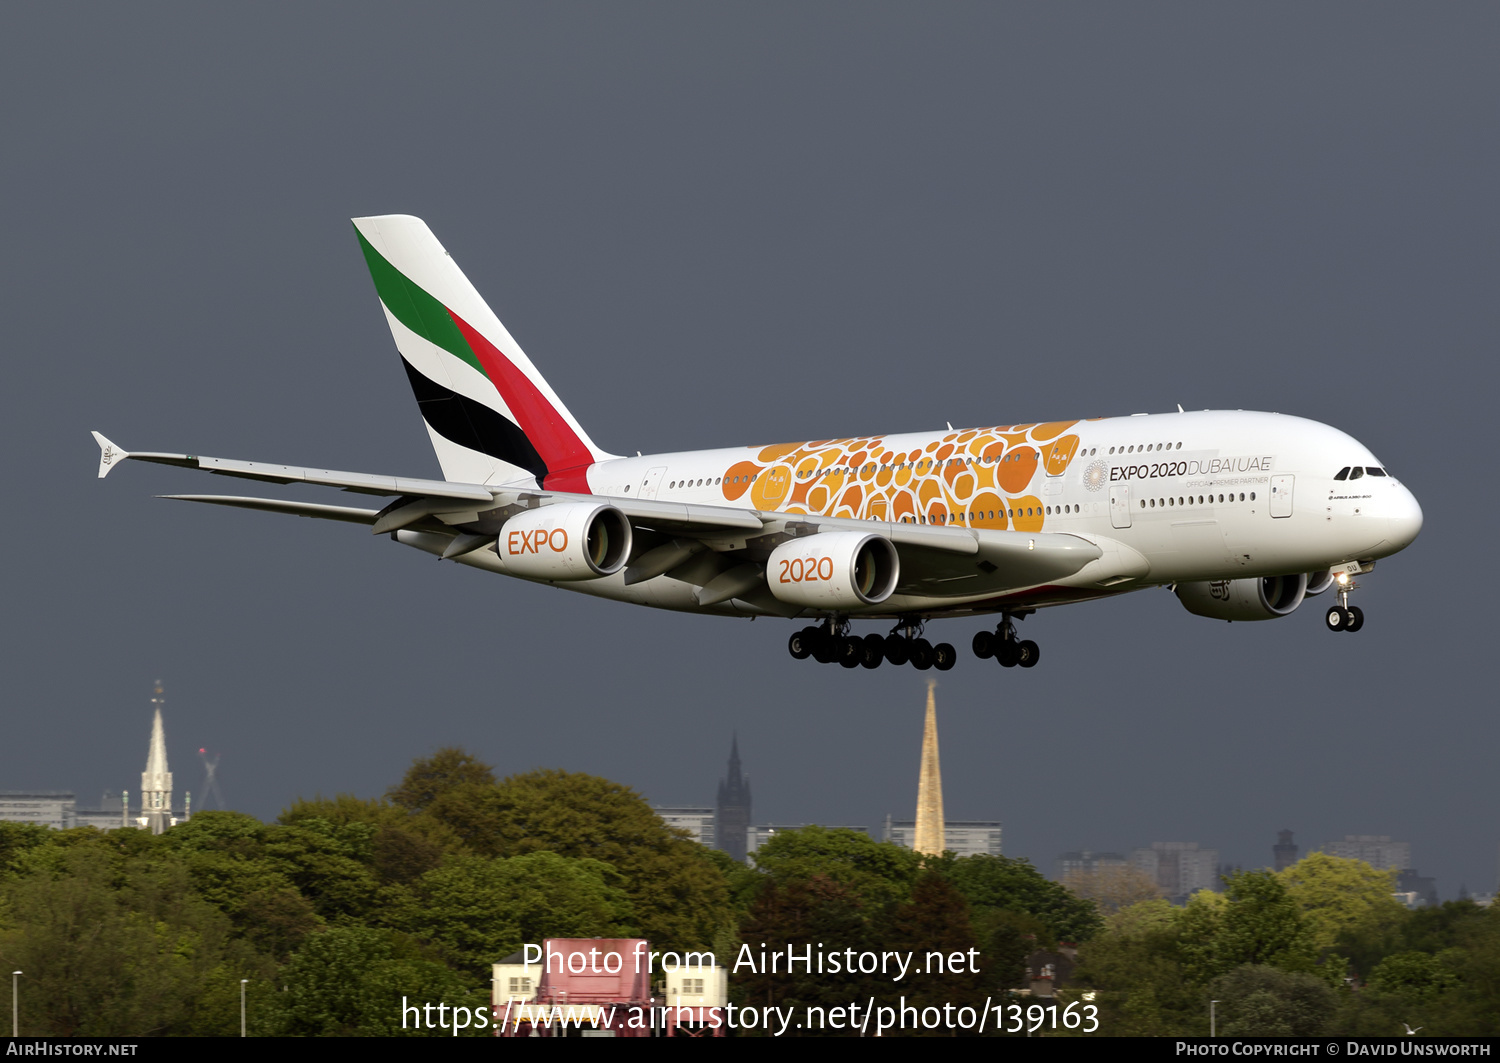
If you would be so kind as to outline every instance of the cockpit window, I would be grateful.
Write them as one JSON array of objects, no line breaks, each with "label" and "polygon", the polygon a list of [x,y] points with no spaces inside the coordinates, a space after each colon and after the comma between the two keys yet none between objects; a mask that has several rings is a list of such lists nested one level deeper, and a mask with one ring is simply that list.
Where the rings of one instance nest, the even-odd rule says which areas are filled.
[{"label": "cockpit window", "polygon": [[1366,467],[1365,472],[1372,476],[1386,476],[1388,475],[1382,467]]},{"label": "cockpit window", "polygon": [[1353,467],[1348,478],[1352,480],[1360,478],[1364,475],[1364,469],[1361,467]]},{"label": "cockpit window", "polygon": [[1348,478],[1350,471],[1350,467],[1343,467],[1334,477],[1335,480],[1342,481]]}]

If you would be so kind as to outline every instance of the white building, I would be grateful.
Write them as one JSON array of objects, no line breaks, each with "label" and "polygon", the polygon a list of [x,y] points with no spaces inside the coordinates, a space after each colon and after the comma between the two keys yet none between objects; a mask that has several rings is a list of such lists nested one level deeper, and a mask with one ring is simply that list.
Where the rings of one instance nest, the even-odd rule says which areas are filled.
[{"label": "white building", "polygon": [[[804,828],[813,824],[762,824],[751,826],[747,832],[747,855],[753,853],[777,833]],[[822,826],[826,830],[851,830],[869,836],[868,828],[864,826]]]},{"label": "white building", "polygon": [[1391,836],[1349,835],[1340,841],[1327,842],[1320,848],[1326,855],[1363,861],[1376,870],[1402,870],[1412,867],[1410,843],[1392,841]]},{"label": "white building", "polygon": [[693,840],[709,848],[714,848],[716,844],[715,822],[716,818],[715,809],[708,807],[657,807],[652,810],[671,827],[688,831]]},{"label": "white building", "polygon": [[1091,874],[1110,868],[1130,866],[1130,860],[1122,854],[1110,852],[1098,852],[1083,850],[1060,854],[1055,863],[1055,878],[1060,882],[1071,874]]},{"label": "white building", "polygon": [[[1002,825],[1000,821],[964,821],[944,820],[944,850],[961,857],[982,854],[998,856],[1002,855]],[[888,815],[882,840],[913,849],[915,836],[915,821],[895,821]]]},{"label": "white building", "polygon": [[31,823],[60,830],[74,827],[75,796],[74,792],[40,791],[0,791],[0,821]]},{"label": "white building", "polygon": [[1131,852],[1130,864],[1151,878],[1167,898],[1179,903],[1199,890],[1217,890],[1219,886],[1219,851],[1215,849],[1201,849],[1198,843],[1176,842],[1156,842],[1149,848],[1137,848]]}]

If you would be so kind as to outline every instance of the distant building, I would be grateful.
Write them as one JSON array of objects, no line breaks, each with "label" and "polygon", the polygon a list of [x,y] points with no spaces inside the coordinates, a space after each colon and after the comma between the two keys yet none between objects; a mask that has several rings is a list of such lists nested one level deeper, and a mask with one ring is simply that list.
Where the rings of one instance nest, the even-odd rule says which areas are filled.
[{"label": "distant building", "polygon": [[1175,903],[1181,903],[1198,890],[1218,890],[1219,851],[1215,849],[1201,849],[1198,843],[1178,842],[1155,842],[1151,847],[1134,849],[1131,854],[1131,865],[1151,878],[1166,897]]},{"label": "distant building", "polygon": [[101,830],[110,830],[134,826],[130,821],[127,795],[123,793],[117,797],[111,797],[107,794],[101,795],[98,807],[93,809],[77,808],[74,813],[74,824],[79,827],[91,826]]},{"label": "distant building", "polygon": [[1412,866],[1410,843],[1392,841],[1391,836],[1357,835],[1347,835],[1343,840],[1324,843],[1321,850],[1330,856],[1363,861],[1376,870],[1402,870]]},{"label": "distant building", "polygon": [[743,862],[750,850],[748,834],[750,829],[752,807],[749,777],[742,775],[736,734],[733,738],[727,777],[719,783],[714,834],[716,846],[737,862]]},{"label": "distant building", "polygon": [[828,826],[802,823],[804,824],[764,824],[752,826],[747,833],[747,852],[752,854],[773,837],[776,833],[799,829],[811,826],[820,826],[827,830],[850,830],[869,836],[868,828],[864,826]]},{"label": "distant building", "polygon": [[1421,876],[1416,869],[1406,868],[1398,872],[1395,894],[1410,908],[1429,907],[1438,907],[1440,903],[1437,891],[1435,878]]},{"label": "distant building", "polygon": [[[998,821],[962,821],[946,820],[943,825],[943,850],[952,852],[959,856],[984,854],[1002,856],[1002,823]],[[896,821],[887,816],[882,840],[894,843],[906,848],[915,848],[916,823],[912,821]]]},{"label": "distant building", "polygon": [[60,830],[73,827],[76,799],[74,792],[46,791],[0,791],[0,821],[31,823]]},{"label": "distant building", "polygon": [[1092,874],[1107,868],[1131,866],[1129,859],[1122,854],[1110,852],[1096,852],[1084,850],[1067,852],[1059,855],[1055,863],[1055,879],[1061,881],[1072,874]]},{"label": "distant building", "polygon": [[[492,966],[492,1011],[496,1036],[521,1037],[582,1035],[628,1037],[677,1036],[724,1036],[726,1030],[727,974],[710,953],[655,952],[645,939],[545,939],[527,964],[526,948]],[[660,978],[666,992],[657,996],[652,983]],[[572,1026],[557,1021],[566,1014]],[[403,1009],[421,1010],[405,1003]]]},{"label": "distant building", "polygon": [[1278,831],[1278,842],[1273,848],[1273,862],[1274,870],[1279,872],[1295,864],[1298,860],[1299,848],[1293,841],[1293,831],[1287,830]]},{"label": "distant building", "polygon": [[686,830],[692,835],[693,840],[709,848],[716,848],[716,810],[709,807],[657,807],[653,809],[670,827]]}]

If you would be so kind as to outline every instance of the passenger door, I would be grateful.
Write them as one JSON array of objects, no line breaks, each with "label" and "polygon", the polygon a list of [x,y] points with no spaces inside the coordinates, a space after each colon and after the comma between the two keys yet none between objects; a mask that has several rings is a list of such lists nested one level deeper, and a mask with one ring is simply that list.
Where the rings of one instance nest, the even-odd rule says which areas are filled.
[{"label": "passenger door", "polygon": [[1291,517],[1293,510],[1294,475],[1277,475],[1271,477],[1270,516],[1274,518]]},{"label": "passenger door", "polygon": [[648,470],[640,485],[637,497],[647,499],[655,499],[660,485],[660,481],[665,477],[666,467],[656,467]]},{"label": "passenger door", "polygon": [[1111,486],[1110,493],[1110,511],[1112,526],[1117,529],[1130,528],[1132,519],[1130,501],[1130,493],[1127,485]]}]

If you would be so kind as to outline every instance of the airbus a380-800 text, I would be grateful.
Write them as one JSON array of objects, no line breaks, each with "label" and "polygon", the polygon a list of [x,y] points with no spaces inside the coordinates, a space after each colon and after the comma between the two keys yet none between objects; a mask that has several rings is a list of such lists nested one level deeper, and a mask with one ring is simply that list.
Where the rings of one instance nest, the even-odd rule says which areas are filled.
[{"label": "airbus a380-800 text", "polygon": [[[1324,614],[1331,630],[1357,632],[1365,618],[1347,599],[1356,577],[1414,541],[1423,520],[1416,499],[1363,444],[1333,427],[1293,416],[1243,411],[1182,412],[899,434],[624,457],[597,448],[421,219],[400,215],[354,219],[358,240],[443,472],[442,481],[341,472],[181,454],[126,452],[98,433],[101,478],[126,458],[275,483],[320,485],[390,500],[381,509],[243,496],[177,495],[173,498],[364,524],[402,544],[472,567],[639,605],[726,616],[800,618],[806,622],[788,640],[792,656],[869,669],[888,663],[951,669],[958,651],[923,638],[924,622],[935,618],[996,617],[972,638],[973,653],[1011,667],[1037,664],[1037,643],[1019,637],[1015,623],[1038,609],[1168,585],[1191,613],[1227,621],[1284,618],[1308,597],[1333,589],[1338,599]],[[894,621],[888,633],[852,634],[857,621]]]}]

